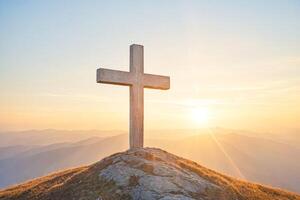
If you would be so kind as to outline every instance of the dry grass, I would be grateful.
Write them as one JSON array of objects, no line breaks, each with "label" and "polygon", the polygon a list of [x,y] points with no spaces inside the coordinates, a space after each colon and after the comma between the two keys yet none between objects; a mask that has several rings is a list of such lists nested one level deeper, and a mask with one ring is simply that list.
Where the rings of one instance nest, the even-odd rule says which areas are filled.
[{"label": "dry grass", "polygon": [[41,193],[46,193],[64,184],[78,174],[81,173],[87,169],[89,168],[87,167],[79,167],[81,168],[70,169],[63,171],[57,172],[40,178],[34,179],[25,183],[17,185],[18,186],[13,186],[5,190],[0,190],[0,199],[18,199],[24,194],[26,194],[26,196],[34,198],[35,197],[41,196]]}]

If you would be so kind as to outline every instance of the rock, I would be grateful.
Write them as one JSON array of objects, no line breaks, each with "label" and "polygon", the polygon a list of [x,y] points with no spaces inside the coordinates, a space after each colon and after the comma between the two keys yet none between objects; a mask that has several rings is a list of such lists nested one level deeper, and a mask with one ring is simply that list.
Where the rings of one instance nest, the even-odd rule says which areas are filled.
[{"label": "rock", "polygon": [[[159,150],[153,149],[137,149],[133,150],[130,150],[125,154],[112,159],[112,164],[106,168],[102,170],[98,177],[105,182],[113,181],[117,186],[124,187],[134,192],[130,193],[132,199],[155,199],[159,198],[176,199],[190,199],[198,193],[203,193],[207,190],[221,190],[218,186],[204,179],[195,173],[184,168],[176,166],[172,156],[169,157],[164,155],[165,153]],[[151,154],[148,154],[150,150]]]}]

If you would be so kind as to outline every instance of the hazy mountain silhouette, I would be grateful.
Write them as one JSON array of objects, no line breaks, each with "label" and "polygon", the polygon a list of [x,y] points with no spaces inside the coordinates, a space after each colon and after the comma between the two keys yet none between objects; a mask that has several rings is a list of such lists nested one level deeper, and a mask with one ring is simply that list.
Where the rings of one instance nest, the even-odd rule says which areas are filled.
[{"label": "hazy mountain silhouette", "polygon": [[61,169],[86,164],[93,162],[118,151],[127,149],[128,148],[126,135],[108,137],[107,139],[92,139],[96,141],[92,144],[90,140],[71,144],[69,143],[62,143],[45,146],[28,150],[29,151],[22,152],[12,157],[0,160],[0,185],[1,187],[27,180],[39,176]]},{"label": "hazy mountain silhouette", "polygon": [[[194,136],[167,139],[145,139],[146,146],[151,146],[160,147],[178,155],[186,157],[215,170],[237,177],[274,186],[288,189],[294,191],[300,192],[300,175],[299,171],[300,167],[299,149],[285,143],[265,138],[261,138],[257,136],[249,136],[250,134],[244,132],[236,133],[231,130],[219,129],[207,134],[202,133]],[[0,160],[0,186],[3,187],[53,172],[57,170],[91,163],[111,154],[117,152],[122,151],[128,148],[128,134],[124,134],[111,137],[103,138],[94,137],[76,142],[66,142],[49,145],[24,147],[25,146],[5,147],[18,149],[8,155],[0,152],[1,159]],[[173,135],[166,132],[165,135]],[[10,153],[9,149],[5,151]]]},{"label": "hazy mountain silhouette", "polygon": [[0,132],[0,147],[12,146],[23,145],[47,145],[55,143],[71,142],[75,142],[93,137],[106,137],[115,135],[124,134],[124,132],[120,131],[110,131],[88,130],[62,130],[48,129],[43,130],[30,130],[24,131],[4,132]]},{"label": "hazy mountain silhouette", "polygon": [[208,167],[233,176],[253,181],[284,188],[291,190],[300,192],[300,175],[299,171],[300,167],[300,149],[296,148],[293,146],[271,140],[232,133],[226,134],[207,134],[190,137],[173,144],[157,144],[158,147],[163,147],[169,151],[178,155],[186,157],[202,164]]}]

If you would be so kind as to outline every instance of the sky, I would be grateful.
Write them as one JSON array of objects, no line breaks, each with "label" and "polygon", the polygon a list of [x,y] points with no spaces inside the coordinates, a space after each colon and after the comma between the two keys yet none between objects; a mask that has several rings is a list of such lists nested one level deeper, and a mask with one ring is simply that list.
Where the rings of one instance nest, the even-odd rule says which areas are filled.
[{"label": "sky", "polygon": [[205,127],[222,127],[260,131],[283,131],[300,129],[300,4],[298,0],[208,1],[178,1],[174,0],[156,1],[131,0],[125,1],[65,1],[54,0],[44,1],[2,0],[0,6],[0,130],[44,129],[48,128],[63,129],[83,129],[128,130],[129,116],[129,91],[128,87],[96,84],[96,69],[100,67],[129,71],[129,45],[134,43],[144,45],[145,72],[162,75],[171,76],[171,89],[166,91],[145,89],[145,129],[195,129]]}]

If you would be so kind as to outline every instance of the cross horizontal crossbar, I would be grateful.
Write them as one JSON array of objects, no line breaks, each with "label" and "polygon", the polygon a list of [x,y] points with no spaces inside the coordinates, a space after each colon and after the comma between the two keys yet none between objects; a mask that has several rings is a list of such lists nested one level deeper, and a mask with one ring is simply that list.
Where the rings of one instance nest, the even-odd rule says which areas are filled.
[{"label": "cross horizontal crossbar", "polygon": [[97,83],[102,83],[120,85],[124,85],[129,86],[133,84],[134,82],[134,78],[130,72],[121,71],[117,70],[113,70],[100,68],[98,69],[97,70]]},{"label": "cross horizontal crossbar", "polygon": [[170,87],[170,77],[166,76],[157,75],[149,74],[144,74],[143,77],[143,86],[146,88],[155,89],[168,90]]},{"label": "cross horizontal crossbar", "polygon": [[170,87],[170,77],[166,76],[157,75],[149,74],[143,74],[141,75],[141,79],[136,79],[134,74],[130,72],[100,68],[98,69],[97,70],[97,83],[102,83],[118,85],[131,86],[135,84],[141,85],[142,86],[146,88],[155,89],[168,90]]}]

